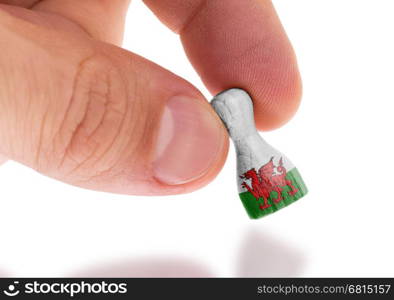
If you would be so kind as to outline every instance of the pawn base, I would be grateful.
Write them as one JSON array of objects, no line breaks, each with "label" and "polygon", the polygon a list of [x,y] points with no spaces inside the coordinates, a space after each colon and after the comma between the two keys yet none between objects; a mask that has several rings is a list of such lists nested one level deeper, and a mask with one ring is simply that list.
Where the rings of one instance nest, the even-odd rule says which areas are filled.
[{"label": "pawn base", "polygon": [[[297,169],[294,168],[288,172],[287,171],[286,180],[292,183],[292,186],[288,185],[277,188],[271,191],[267,201],[268,205],[264,205],[264,199],[260,198],[256,199],[252,193],[248,191],[238,194],[250,218],[257,219],[273,213],[287,206],[301,198],[306,195],[308,191]],[[279,190],[281,195],[278,195]]]}]

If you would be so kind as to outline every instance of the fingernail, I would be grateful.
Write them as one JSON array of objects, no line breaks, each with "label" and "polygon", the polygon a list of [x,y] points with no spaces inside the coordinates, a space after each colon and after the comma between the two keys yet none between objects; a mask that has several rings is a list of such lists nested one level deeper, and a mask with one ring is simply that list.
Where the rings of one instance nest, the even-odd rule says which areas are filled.
[{"label": "fingernail", "polygon": [[163,112],[157,139],[155,153],[155,159],[153,165],[154,177],[161,182],[170,185],[178,185],[193,181],[205,175],[216,161],[223,147],[224,141],[224,132],[220,121],[213,111],[209,106],[205,105],[196,99],[182,96],[175,96],[168,101]]}]

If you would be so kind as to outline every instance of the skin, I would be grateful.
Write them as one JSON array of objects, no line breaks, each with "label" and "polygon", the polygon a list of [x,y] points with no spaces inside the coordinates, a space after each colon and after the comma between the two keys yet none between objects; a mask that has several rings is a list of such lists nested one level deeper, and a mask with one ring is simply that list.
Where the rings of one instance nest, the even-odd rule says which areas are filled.
[{"label": "skin", "polygon": [[[129,0],[0,0],[0,160],[11,159],[33,168],[39,172],[71,184],[90,189],[129,194],[160,195],[190,192],[203,186],[213,180],[223,166],[228,151],[228,137],[222,124],[200,92],[188,82],[152,62],[119,47],[122,40],[125,15],[129,4]],[[146,4],[163,23],[179,35],[189,59],[209,90],[214,94],[231,87],[243,88],[250,93],[254,101],[256,126],[261,130],[275,129],[288,121],[298,108],[301,94],[301,82],[294,53],[271,2],[267,0],[243,1],[236,0],[218,1],[190,0],[144,0]],[[160,179],[155,170],[154,154],[159,134],[160,120],[164,114],[166,101],[177,95],[195,99],[211,125],[205,129],[215,131],[216,149],[209,159],[210,163],[206,170],[188,180],[174,184]],[[162,164],[158,170],[169,167]],[[202,149],[207,146],[200,140]]]}]

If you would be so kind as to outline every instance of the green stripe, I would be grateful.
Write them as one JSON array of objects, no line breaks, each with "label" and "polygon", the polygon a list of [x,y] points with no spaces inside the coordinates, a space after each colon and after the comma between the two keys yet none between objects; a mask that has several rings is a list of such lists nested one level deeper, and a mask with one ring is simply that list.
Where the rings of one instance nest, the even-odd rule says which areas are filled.
[{"label": "green stripe", "polygon": [[250,218],[255,219],[268,215],[279,210],[284,207],[285,207],[299,199],[305,195],[308,191],[297,169],[294,168],[288,172],[286,176],[286,180],[291,180],[293,184],[298,190],[298,191],[295,195],[291,196],[287,193],[292,189],[289,186],[282,187],[282,195],[283,199],[278,203],[274,203],[273,200],[277,198],[277,192],[273,191],[271,192],[269,197],[268,202],[271,206],[263,210],[260,209],[259,205],[264,203],[261,198],[257,201],[255,197],[249,192],[244,192],[239,194],[241,200]]}]

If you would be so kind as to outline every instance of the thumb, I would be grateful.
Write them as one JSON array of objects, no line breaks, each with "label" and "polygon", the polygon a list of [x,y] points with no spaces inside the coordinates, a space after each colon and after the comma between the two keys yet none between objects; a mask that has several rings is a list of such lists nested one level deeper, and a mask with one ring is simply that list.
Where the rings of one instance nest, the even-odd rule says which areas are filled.
[{"label": "thumb", "polygon": [[0,10],[0,41],[2,52],[0,59],[0,152],[12,159],[27,165],[42,173],[74,185],[103,191],[132,194],[166,194],[188,192],[204,185],[213,179],[223,165],[228,146],[225,130],[219,119],[200,93],[189,83],[149,61],[115,46],[90,39],[75,25],[48,15],[43,21],[40,14],[35,13],[22,19]]}]

